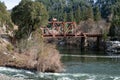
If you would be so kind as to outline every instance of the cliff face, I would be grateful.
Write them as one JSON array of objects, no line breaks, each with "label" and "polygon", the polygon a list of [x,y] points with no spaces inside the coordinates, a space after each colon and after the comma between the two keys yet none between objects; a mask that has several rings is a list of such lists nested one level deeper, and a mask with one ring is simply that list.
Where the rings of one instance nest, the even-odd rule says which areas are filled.
[{"label": "cliff face", "polygon": [[34,70],[45,72],[58,72],[62,70],[62,64],[60,60],[60,55],[59,53],[53,45],[49,45],[44,43],[42,44],[37,41],[39,41],[38,39],[34,37],[34,41],[28,41],[33,43],[31,45],[29,42],[30,45],[21,52],[19,52],[19,49],[15,46],[20,47],[21,46],[21,50],[22,48],[23,50],[24,46],[23,44],[27,45],[23,41],[22,46],[21,45],[19,46],[15,45],[15,44],[13,45],[11,41],[12,41],[12,37],[11,35],[13,34],[6,33],[6,29],[4,32],[3,27],[0,27],[0,66],[4,66],[16,68],[20,68]]}]

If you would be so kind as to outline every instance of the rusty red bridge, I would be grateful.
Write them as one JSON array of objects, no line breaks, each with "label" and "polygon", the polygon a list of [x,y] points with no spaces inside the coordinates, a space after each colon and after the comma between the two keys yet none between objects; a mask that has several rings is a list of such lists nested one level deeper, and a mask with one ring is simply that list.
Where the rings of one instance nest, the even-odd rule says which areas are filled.
[{"label": "rusty red bridge", "polygon": [[47,27],[43,27],[41,28],[42,32],[42,36],[45,38],[52,38],[67,37],[100,37],[103,35],[100,33],[84,33],[83,31],[79,30],[78,29],[78,28],[75,22],[65,22],[51,21],[53,22],[49,22]]}]

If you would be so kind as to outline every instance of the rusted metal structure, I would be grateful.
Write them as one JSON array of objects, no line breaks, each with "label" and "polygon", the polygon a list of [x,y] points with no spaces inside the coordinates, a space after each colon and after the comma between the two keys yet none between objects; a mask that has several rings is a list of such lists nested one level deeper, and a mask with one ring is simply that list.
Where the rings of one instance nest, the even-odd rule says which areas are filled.
[{"label": "rusted metal structure", "polygon": [[101,37],[102,35],[103,34],[96,33],[92,34],[94,33],[85,33],[79,30],[80,31],[77,31],[78,27],[77,27],[75,22],[62,22],[52,21],[51,23],[50,21],[47,27],[43,27],[41,28],[42,32],[42,36],[45,38],[50,37],[56,38],[63,37]]}]

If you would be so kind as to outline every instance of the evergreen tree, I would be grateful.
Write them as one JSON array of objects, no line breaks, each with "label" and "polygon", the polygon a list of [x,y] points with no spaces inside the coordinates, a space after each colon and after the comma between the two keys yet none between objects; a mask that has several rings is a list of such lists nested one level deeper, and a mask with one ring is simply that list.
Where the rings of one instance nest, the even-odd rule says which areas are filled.
[{"label": "evergreen tree", "polygon": [[71,12],[69,13],[67,18],[69,19],[66,21],[74,21],[74,16],[73,11],[69,11]]},{"label": "evergreen tree", "polygon": [[90,5],[86,10],[86,19],[90,19],[88,18],[93,19],[93,9]]},{"label": "evergreen tree", "polygon": [[10,14],[6,9],[6,7],[3,2],[0,1],[0,26],[7,25],[8,25],[10,30],[11,29],[13,28],[12,20],[11,22]]},{"label": "evergreen tree", "polygon": [[65,12],[64,14],[63,21],[67,21],[67,13]]},{"label": "evergreen tree", "polygon": [[79,23],[81,19],[81,15],[82,17],[80,7],[79,5],[77,9],[75,12],[75,17],[76,23]]},{"label": "evergreen tree", "polygon": [[112,6],[113,8],[112,4],[113,6],[116,2],[116,0],[97,0],[96,4],[99,8],[101,13],[102,18],[107,19],[110,14],[111,16],[112,12]]},{"label": "evergreen tree", "polygon": [[35,2],[30,0],[23,0],[15,7],[14,7],[11,14],[12,20],[14,23],[15,24],[19,26],[18,32],[16,34],[16,38],[20,39],[25,38],[25,39],[29,37],[32,32],[37,30],[40,26],[43,26],[47,24],[48,17],[48,13],[47,13],[46,9],[43,4],[39,2]]},{"label": "evergreen tree", "polygon": [[98,7],[94,7],[94,19],[95,21],[99,21],[101,18],[101,14]]},{"label": "evergreen tree", "polygon": [[110,30],[110,35],[113,36],[117,36],[119,39],[120,35],[120,1],[116,1],[116,3],[115,3],[113,8],[114,16],[113,14],[112,24]]}]

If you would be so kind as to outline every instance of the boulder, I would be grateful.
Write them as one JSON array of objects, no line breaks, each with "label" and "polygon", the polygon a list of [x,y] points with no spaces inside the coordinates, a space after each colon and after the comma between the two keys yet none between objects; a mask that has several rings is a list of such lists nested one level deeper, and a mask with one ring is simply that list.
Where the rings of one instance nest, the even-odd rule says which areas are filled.
[{"label": "boulder", "polygon": [[107,41],[106,44],[106,52],[109,53],[113,53],[120,54],[120,41]]}]

